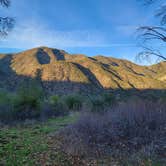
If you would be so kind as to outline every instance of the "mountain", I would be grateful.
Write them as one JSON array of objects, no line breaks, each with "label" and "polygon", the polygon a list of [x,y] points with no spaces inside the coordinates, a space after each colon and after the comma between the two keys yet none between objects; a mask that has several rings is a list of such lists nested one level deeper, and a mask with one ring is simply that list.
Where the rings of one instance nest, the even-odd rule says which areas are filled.
[{"label": "mountain", "polygon": [[71,92],[95,92],[103,90],[116,89],[166,89],[166,62],[162,62],[155,65],[149,66],[140,66],[126,60],[119,59],[108,57],[101,56],[89,57],[84,55],[78,54],[70,54],[62,50],[45,47],[40,47],[29,50],[15,54],[0,54],[0,87],[5,87],[13,90],[19,86],[20,86],[20,82],[26,78],[34,78],[38,76],[40,72],[40,79],[45,90],[50,93],[63,93],[63,94]]}]

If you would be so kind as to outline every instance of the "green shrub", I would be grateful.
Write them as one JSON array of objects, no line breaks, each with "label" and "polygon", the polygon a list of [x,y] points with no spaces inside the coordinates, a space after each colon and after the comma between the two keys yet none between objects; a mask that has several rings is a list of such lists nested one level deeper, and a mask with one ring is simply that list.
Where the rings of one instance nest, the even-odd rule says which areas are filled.
[{"label": "green shrub", "polygon": [[166,102],[166,91],[164,91],[160,96],[159,100],[164,101],[162,102]]},{"label": "green shrub", "polygon": [[15,98],[13,98],[13,102],[15,110],[16,111],[22,111],[26,109],[26,108],[30,108],[39,109],[40,107],[40,100],[34,96],[28,95],[28,94],[24,96],[19,95],[15,95]]},{"label": "green shrub", "polygon": [[30,82],[23,83],[18,90],[18,95],[22,96],[20,97],[33,96],[34,98],[43,99],[44,97],[44,93],[42,87],[35,81],[31,80]]},{"label": "green shrub", "polygon": [[67,115],[69,112],[68,108],[64,100],[62,100],[64,99],[59,97],[61,96],[55,95],[54,95],[50,97],[49,100],[50,108],[52,112],[53,115],[56,116],[60,116]]},{"label": "green shrub", "polygon": [[69,110],[67,106],[63,101],[59,101],[56,105],[52,106],[52,111],[53,109],[54,116],[63,116],[69,114]]},{"label": "green shrub", "polygon": [[19,96],[15,98],[13,102],[14,109],[13,110],[15,117],[16,120],[22,120],[35,118],[39,117],[40,113],[40,102],[34,98],[35,99],[28,97],[24,98],[20,98]]},{"label": "green shrub", "polygon": [[12,103],[13,101],[14,111],[16,113],[16,117],[20,120],[22,120],[26,119],[39,117],[40,113],[41,105],[42,100],[43,102],[44,97],[43,93],[42,88],[33,82],[31,82],[27,84],[24,84],[19,88],[17,93],[13,98]]},{"label": "green shrub", "polygon": [[93,96],[95,95],[88,96],[88,98],[87,102],[89,105],[91,111],[94,112],[100,112],[100,113],[105,111],[116,105],[117,102],[116,99],[115,95],[108,93],[104,93],[99,95]]},{"label": "green shrub", "polygon": [[11,111],[11,106],[9,105],[0,105],[0,121],[5,123],[9,122],[8,123],[12,121],[13,121],[15,116],[13,111]]},{"label": "green shrub", "polygon": [[43,119],[47,119],[48,117],[59,116],[63,116],[68,114],[69,112],[69,110],[66,104],[63,99],[62,100],[59,96],[55,95],[52,95],[54,96],[50,96],[48,100],[44,100],[46,101],[42,102],[41,107],[41,118]]},{"label": "green shrub", "polygon": [[26,119],[35,118],[39,116],[40,112],[40,104],[41,102],[40,93],[36,93],[37,91],[37,87],[36,90],[28,88],[25,88],[21,87],[17,93],[13,94],[3,90],[0,91],[0,120],[6,122],[10,121],[11,120],[22,120]]},{"label": "green shrub", "polygon": [[89,98],[89,107],[91,107],[91,111],[94,112],[102,112],[105,106],[105,103],[103,98],[101,97],[103,96],[91,96],[87,97]]},{"label": "green shrub", "polygon": [[114,95],[110,93],[105,93],[102,95],[103,101],[104,102],[106,106],[112,106],[116,104],[116,100],[115,95]]},{"label": "green shrub", "polygon": [[0,104],[9,104],[11,101],[10,95],[7,91],[3,90],[0,90]]},{"label": "green shrub", "polygon": [[50,104],[55,105],[59,102],[59,96],[55,95],[54,95],[50,97],[49,100]]},{"label": "green shrub", "polygon": [[5,90],[0,90],[0,121],[4,122],[8,122],[13,121],[15,116],[13,110],[13,106],[12,102],[13,98],[14,95],[10,93]]},{"label": "green shrub", "polygon": [[77,111],[81,109],[83,102],[83,100],[81,96],[76,94],[77,95],[73,94],[71,95],[69,95],[62,98],[63,101],[64,99],[64,102],[67,106],[69,110],[77,110]]}]

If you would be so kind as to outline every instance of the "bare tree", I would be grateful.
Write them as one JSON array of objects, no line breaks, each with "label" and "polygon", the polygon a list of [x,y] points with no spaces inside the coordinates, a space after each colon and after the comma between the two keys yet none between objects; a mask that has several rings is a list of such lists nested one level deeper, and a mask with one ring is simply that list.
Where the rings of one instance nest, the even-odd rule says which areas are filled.
[{"label": "bare tree", "polygon": [[[9,17],[0,17],[0,36],[4,36],[8,35],[8,34],[14,26],[15,20],[13,18]],[[0,0],[0,4],[2,7],[6,7],[6,8],[10,7],[11,3],[11,1],[9,0]]]},{"label": "bare tree", "polygon": [[9,7],[11,3],[10,0],[0,0],[0,3],[2,6]]},{"label": "bare tree", "polygon": [[143,49],[144,49],[143,51],[139,53],[139,57],[146,58],[147,58],[153,55],[157,57],[159,59],[166,61],[166,55],[162,55],[160,51],[149,47],[150,46],[144,46],[148,43],[150,44],[152,42],[156,40],[161,43],[166,44],[166,4],[162,3],[162,0],[142,0],[144,1],[146,5],[150,5],[154,3],[160,2],[160,6],[155,15],[157,17],[160,19],[160,25],[158,26],[143,26],[139,28],[138,27],[139,36],[142,40]]}]

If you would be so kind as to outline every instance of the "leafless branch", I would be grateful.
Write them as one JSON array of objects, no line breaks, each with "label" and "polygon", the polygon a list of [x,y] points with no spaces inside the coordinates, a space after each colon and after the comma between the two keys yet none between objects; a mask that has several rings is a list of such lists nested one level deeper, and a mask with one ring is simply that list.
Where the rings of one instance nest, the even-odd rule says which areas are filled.
[{"label": "leafless branch", "polygon": [[145,47],[145,42],[151,44],[152,41],[157,40],[166,44],[166,26],[165,28],[166,22],[166,4],[164,4],[164,1],[160,0],[138,0],[144,2],[145,5],[150,5],[154,3],[158,4],[159,5],[159,9],[156,14],[155,16],[160,18],[161,26],[143,26],[139,28],[138,28],[137,32],[139,33],[138,37],[142,39],[143,49],[143,51],[138,54],[138,57],[145,58],[149,58],[149,57],[154,55],[155,56],[161,60],[161,59],[165,61],[166,60],[166,56],[161,54],[160,51],[152,49],[148,48],[150,47]]},{"label": "leafless branch", "polygon": [[144,41],[146,41],[154,39],[160,40],[164,42],[166,42],[166,28],[162,27],[156,27],[148,26],[145,26],[138,28],[138,32],[141,34],[139,36],[143,38]]},{"label": "leafless branch", "polygon": [[[0,17],[0,36],[7,36],[8,34],[14,26],[14,22],[15,22],[13,18],[9,17]],[[7,7],[8,8],[10,6],[11,2],[10,0],[0,0],[0,5],[4,6],[2,7]]]},{"label": "leafless branch", "polygon": [[160,8],[157,12],[156,17],[160,17],[161,19],[161,25],[165,25],[166,23],[166,5],[165,4],[160,7]]},{"label": "leafless branch", "polygon": [[166,61],[166,56],[162,55],[160,51],[158,50],[153,49],[143,46],[142,46],[144,50],[138,54],[137,59],[139,60],[146,59],[147,60],[148,59],[149,60],[151,56],[155,55],[153,56],[157,57],[157,61],[162,59],[162,60]]},{"label": "leafless branch", "polygon": [[7,17],[4,18],[0,17],[0,36],[4,36],[8,35],[8,34],[14,26],[14,24],[15,22],[13,18]]},{"label": "leafless branch", "polygon": [[9,0],[0,0],[0,5],[4,6],[5,7],[9,7],[11,3],[11,1]]}]

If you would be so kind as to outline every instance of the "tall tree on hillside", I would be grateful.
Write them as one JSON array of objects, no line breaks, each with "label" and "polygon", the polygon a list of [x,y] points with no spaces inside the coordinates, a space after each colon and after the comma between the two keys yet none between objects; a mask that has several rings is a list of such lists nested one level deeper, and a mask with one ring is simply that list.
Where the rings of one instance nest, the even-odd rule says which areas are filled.
[{"label": "tall tree on hillside", "polygon": [[152,47],[146,46],[147,43],[152,45],[153,41],[157,41],[161,43],[166,45],[166,4],[161,0],[141,0],[144,1],[146,5],[152,5],[154,3],[159,3],[159,8],[155,14],[156,17],[160,19],[160,25],[158,26],[143,26],[139,28],[138,29],[139,34],[140,32],[140,36],[143,42],[143,51],[139,53],[139,57],[146,58],[147,58],[154,55],[155,56],[159,59],[162,60],[166,61],[166,55],[164,55],[157,49],[155,49],[151,46]]},{"label": "tall tree on hillside", "polygon": [[[13,18],[9,17],[1,17],[0,15],[0,36],[4,36],[8,35],[9,31],[10,32],[14,25],[14,21],[15,22]],[[9,0],[0,0],[0,4],[1,6],[6,8],[10,7],[11,3],[11,1]]]}]

